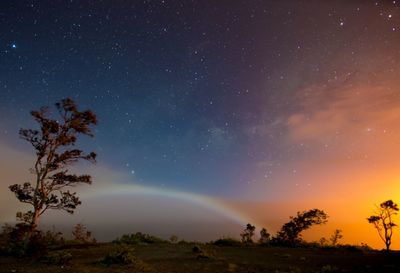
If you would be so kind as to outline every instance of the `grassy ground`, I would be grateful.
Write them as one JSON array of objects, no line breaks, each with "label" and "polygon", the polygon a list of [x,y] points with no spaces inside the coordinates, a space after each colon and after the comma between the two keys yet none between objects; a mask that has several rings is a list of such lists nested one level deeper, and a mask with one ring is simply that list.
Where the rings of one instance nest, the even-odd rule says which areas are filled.
[{"label": "grassy ground", "polygon": [[87,247],[72,247],[62,251],[72,254],[72,259],[67,266],[49,265],[43,262],[33,261],[8,257],[0,257],[0,272],[14,273],[45,273],[50,272],[92,273],[152,272],[173,273],[226,272],[266,272],[281,273],[285,272],[298,273],[308,273],[319,272],[323,273],[336,272],[358,272],[362,273],[375,272],[379,273],[400,272],[400,253],[393,253],[389,255],[379,252],[365,252],[352,250],[326,249],[313,249],[265,247],[222,247],[210,245],[199,245],[200,252],[193,252],[194,244],[160,244],[138,245],[134,246],[134,253],[138,261],[131,265],[113,265],[107,266],[99,262],[106,254],[116,250],[117,246],[110,244],[101,244]]}]

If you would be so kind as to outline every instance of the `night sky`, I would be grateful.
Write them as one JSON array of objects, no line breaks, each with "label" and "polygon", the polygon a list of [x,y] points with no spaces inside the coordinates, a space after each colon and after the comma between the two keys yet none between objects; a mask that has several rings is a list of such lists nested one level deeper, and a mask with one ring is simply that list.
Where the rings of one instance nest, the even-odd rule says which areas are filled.
[{"label": "night sky", "polygon": [[[362,200],[366,213],[384,198],[398,198],[400,174],[400,67],[400,1],[114,1],[0,1],[0,143],[9,150],[32,154],[32,148],[17,137],[19,128],[35,126],[28,112],[70,96],[82,108],[92,109],[99,117],[94,139],[83,139],[80,146],[98,152],[98,165],[119,174],[122,183],[173,191],[180,191],[227,200],[237,208],[239,203],[303,202],[315,207],[339,203],[346,207],[346,200]],[[259,210],[260,222],[267,223],[265,212]],[[327,212],[332,215],[342,215],[343,210]],[[254,211],[246,214],[252,219],[257,218]],[[295,207],[292,213],[309,207]],[[359,217],[364,223],[368,214]],[[10,169],[0,166],[3,173]]]}]

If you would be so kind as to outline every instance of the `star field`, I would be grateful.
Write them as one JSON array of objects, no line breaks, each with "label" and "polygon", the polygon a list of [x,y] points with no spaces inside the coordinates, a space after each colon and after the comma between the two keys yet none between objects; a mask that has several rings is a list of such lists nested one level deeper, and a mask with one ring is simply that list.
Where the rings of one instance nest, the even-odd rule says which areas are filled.
[{"label": "star field", "polygon": [[369,149],[370,145],[399,144],[394,139],[400,134],[393,126],[398,121],[400,40],[400,1],[219,1],[71,1],[24,1],[0,2],[0,140],[20,149],[28,149],[16,136],[19,128],[33,125],[29,117],[29,111],[55,102],[64,97],[71,97],[82,107],[91,109],[100,117],[94,141],[83,140],[83,144],[99,153],[99,163],[125,174],[134,183],[228,197],[259,199],[272,198],[276,195],[304,194],[327,186],[319,179],[309,177],[310,168],[325,162],[347,162],[356,169],[383,165],[379,152]]}]

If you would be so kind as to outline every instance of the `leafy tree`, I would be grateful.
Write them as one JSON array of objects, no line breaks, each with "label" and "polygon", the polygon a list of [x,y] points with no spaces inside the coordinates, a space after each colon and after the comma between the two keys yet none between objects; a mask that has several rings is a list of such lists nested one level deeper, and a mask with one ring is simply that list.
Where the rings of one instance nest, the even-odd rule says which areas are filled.
[{"label": "leafy tree", "polygon": [[253,243],[252,237],[254,236],[255,228],[255,226],[254,226],[249,223],[246,226],[246,227],[242,233],[240,234],[243,243]]},{"label": "leafy tree", "polygon": [[271,236],[265,228],[262,228],[260,231],[260,236],[259,243],[264,244],[268,244],[270,242]]},{"label": "leafy tree", "polygon": [[289,245],[294,246],[301,241],[301,232],[310,228],[311,226],[323,224],[327,222],[328,215],[322,210],[316,209],[306,211],[302,212],[297,212],[297,217],[290,217],[290,221],[284,224],[273,240],[279,244],[285,244]]},{"label": "leafy tree", "polygon": [[82,183],[91,184],[91,176],[86,174],[82,175],[70,174],[67,168],[73,164],[81,160],[85,160],[94,163],[96,156],[95,152],[85,153],[79,149],[73,147],[80,135],[93,136],[90,126],[97,124],[96,116],[91,110],[79,111],[75,103],[72,99],[66,98],[55,104],[58,115],[53,119],[48,107],[43,107],[37,111],[31,111],[31,115],[39,125],[39,129],[21,129],[19,133],[21,138],[27,141],[34,147],[36,154],[34,166],[31,171],[34,176],[34,181],[11,185],[9,188],[15,195],[20,202],[31,205],[32,209],[25,213],[17,212],[17,218],[22,221],[28,226],[32,234],[36,229],[40,218],[48,209],[63,210],[72,214],[77,206],[82,204],[75,192],[71,192],[66,188],[75,186]]},{"label": "leafy tree", "polygon": [[338,244],[339,240],[343,238],[342,231],[343,230],[337,229],[336,229],[330,238],[330,241],[332,246],[336,246]]},{"label": "leafy tree", "polygon": [[74,228],[72,232],[72,234],[74,238],[75,241],[84,243],[95,242],[96,240],[92,237],[92,233],[91,232],[87,230],[86,226],[84,224],[78,223]]},{"label": "leafy tree", "polygon": [[393,233],[393,229],[396,225],[393,221],[393,216],[396,215],[399,210],[398,205],[391,200],[388,200],[382,203],[377,207],[376,214],[371,216],[367,218],[368,222],[374,225],[378,232],[379,236],[385,244],[387,252],[390,250],[391,241]]}]

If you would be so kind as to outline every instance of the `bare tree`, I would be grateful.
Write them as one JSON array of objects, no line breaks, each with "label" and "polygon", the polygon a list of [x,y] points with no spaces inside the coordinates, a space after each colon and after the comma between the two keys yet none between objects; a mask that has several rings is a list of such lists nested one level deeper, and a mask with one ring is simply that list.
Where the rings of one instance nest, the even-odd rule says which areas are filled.
[{"label": "bare tree", "polygon": [[391,241],[393,233],[393,229],[396,225],[393,221],[393,216],[396,215],[399,210],[398,205],[391,200],[388,200],[382,203],[381,203],[379,207],[377,206],[376,214],[371,216],[367,218],[368,222],[374,225],[378,232],[379,236],[385,244],[386,248],[386,252],[390,250]]},{"label": "bare tree", "polygon": [[82,175],[70,174],[67,168],[73,164],[81,160],[85,160],[94,163],[97,155],[93,152],[87,153],[73,147],[80,135],[93,136],[90,126],[97,124],[96,116],[91,110],[79,111],[75,103],[72,99],[66,98],[55,104],[58,113],[57,118],[51,118],[51,114],[48,107],[43,107],[37,111],[31,111],[31,115],[39,125],[40,129],[21,129],[19,133],[21,138],[27,141],[34,147],[36,154],[36,159],[34,165],[31,171],[34,176],[34,183],[26,182],[22,184],[15,184],[8,187],[15,195],[20,202],[31,205],[32,209],[25,213],[17,212],[17,218],[23,221],[29,226],[31,231],[36,230],[41,215],[50,209],[63,210],[72,214],[74,210],[81,202],[75,192],[71,192],[66,188],[75,186],[81,183],[92,184],[91,176],[86,174]]}]

